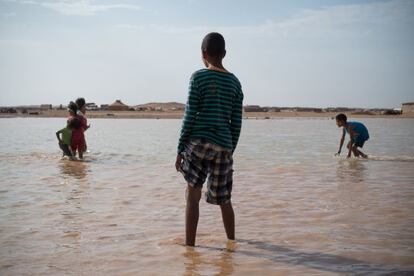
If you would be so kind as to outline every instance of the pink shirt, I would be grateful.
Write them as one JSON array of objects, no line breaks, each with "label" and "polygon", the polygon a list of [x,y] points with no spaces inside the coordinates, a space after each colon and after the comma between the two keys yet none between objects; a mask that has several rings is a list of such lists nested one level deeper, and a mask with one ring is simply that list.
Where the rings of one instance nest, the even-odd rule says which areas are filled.
[{"label": "pink shirt", "polygon": [[75,116],[71,116],[66,120],[69,122],[74,119],[76,118],[80,120],[81,126],[79,129],[73,129],[72,132],[72,144],[74,143],[83,142],[85,141],[84,132],[86,130],[87,126],[87,118],[81,115],[77,115],[75,118]]}]

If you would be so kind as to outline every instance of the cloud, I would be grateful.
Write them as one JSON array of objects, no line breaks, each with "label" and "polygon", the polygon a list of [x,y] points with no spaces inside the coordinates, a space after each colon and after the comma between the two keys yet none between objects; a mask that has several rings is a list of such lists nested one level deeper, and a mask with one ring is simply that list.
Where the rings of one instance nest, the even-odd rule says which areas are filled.
[{"label": "cloud", "polygon": [[384,29],[390,26],[414,23],[413,17],[414,13],[414,1],[406,0],[397,0],[391,1],[364,4],[342,5],[333,6],[315,10],[304,10],[293,17],[283,22],[277,23],[270,23],[268,29],[275,33],[299,35],[302,36],[322,36],[326,35],[333,36],[343,36],[355,34],[355,29],[360,30],[359,34],[364,34],[368,33],[374,29]]},{"label": "cloud", "polygon": [[25,4],[38,5],[58,12],[65,15],[91,16],[99,12],[103,12],[115,9],[120,9],[131,10],[135,11],[142,10],[142,6],[127,4],[95,4],[95,0],[60,0],[54,1],[28,0],[14,0],[21,4]]},{"label": "cloud", "polygon": [[169,25],[141,25],[121,24],[114,27],[140,31],[152,31],[164,33],[181,34],[197,33],[215,30],[234,35],[251,36],[264,36],[288,38],[336,38],[354,36],[365,36],[375,32],[394,27],[408,26],[414,24],[414,1],[406,0],[395,0],[392,1],[369,3],[328,6],[323,8],[302,10],[291,17],[281,21],[276,21],[270,18],[261,24],[253,25],[227,26],[202,26],[180,27]]}]

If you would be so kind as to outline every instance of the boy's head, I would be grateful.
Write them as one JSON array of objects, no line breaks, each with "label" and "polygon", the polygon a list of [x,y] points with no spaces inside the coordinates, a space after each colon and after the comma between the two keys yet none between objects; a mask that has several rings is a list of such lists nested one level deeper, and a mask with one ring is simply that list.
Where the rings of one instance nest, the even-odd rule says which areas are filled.
[{"label": "boy's head", "polygon": [[336,123],[338,127],[342,127],[346,125],[347,121],[347,117],[346,115],[341,113],[341,114],[336,115]]},{"label": "boy's head", "polygon": [[68,110],[70,115],[75,116],[77,112],[78,108],[76,104],[72,101],[71,101],[68,106]]},{"label": "boy's head", "polygon": [[73,130],[74,129],[79,129],[81,126],[81,121],[77,118],[76,117],[72,119],[68,122],[67,126],[68,128]]},{"label": "boy's head", "polygon": [[83,98],[77,98],[76,100],[76,104],[79,109],[82,113],[85,113],[86,108],[85,104],[86,105],[85,99]]},{"label": "boy's head", "polygon": [[225,46],[225,42],[224,38],[221,34],[214,32],[207,34],[204,38],[202,42],[201,48],[203,60],[206,66],[210,63],[215,63],[221,61],[224,57],[226,53]]}]

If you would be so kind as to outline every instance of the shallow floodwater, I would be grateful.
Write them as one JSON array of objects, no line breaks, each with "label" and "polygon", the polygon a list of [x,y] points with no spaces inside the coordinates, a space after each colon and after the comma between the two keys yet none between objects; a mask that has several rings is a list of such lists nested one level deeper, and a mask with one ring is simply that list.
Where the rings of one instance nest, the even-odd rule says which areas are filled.
[{"label": "shallow floodwater", "polygon": [[333,156],[337,149],[341,132],[331,119],[301,119],[245,120],[239,145],[234,158],[235,166],[233,200],[236,216],[236,244],[227,244],[218,207],[201,202],[198,234],[195,248],[183,247],[184,233],[185,181],[175,172],[174,165],[180,120],[132,120],[90,119],[92,126],[87,132],[88,153],[84,162],[62,160],[54,132],[65,125],[65,119],[0,119],[0,275],[257,275],[414,274],[414,119],[360,119],[370,130],[371,139],[365,144],[364,151],[372,157],[367,161]]}]

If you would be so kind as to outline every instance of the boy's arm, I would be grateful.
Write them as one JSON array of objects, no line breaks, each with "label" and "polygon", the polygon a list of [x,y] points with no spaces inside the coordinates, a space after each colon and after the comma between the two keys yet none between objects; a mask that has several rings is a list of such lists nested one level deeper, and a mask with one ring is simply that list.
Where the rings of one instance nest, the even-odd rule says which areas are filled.
[{"label": "boy's arm", "polygon": [[63,131],[61,130],[60,130],[56,132],[56,136],[60,144],[61,142],[62,144],[62,141],[59,134]]},{"label": "boy's arm", "polygon": [[180,154],[184,150],[184,146],[188,139],[197,114],[199,112],[200,98],[200,92],[196,82],[193,75],[190,80],[188,97],[185,109],[185,112],[182,125],[178,146],[177,150],[177,154]]},{"label": "boy's arm", "polygon": [[231,127],[232,139],[233,153],[235,150],[239,139],[242,123],[243,102],[243,94],[241,88],[235,99],[233,103],[230,128]]},{"label": "boy's arm", "polygon": [[91,127],[91,124],[88,124],[87,119],[85,115],[83,115],[83,116],[85,120],[84,119],[85,129],[84,128],[85,132],[87,130]]},{"label": "boy's arm", "polygon": [[344,128],[343,130],[342,137],[341,137],[339,149],[337,153],[334,155],[340,155],[343,144],[345,139],[345,136],[346,132]]},{"label": "boy's arm", "polygon": [[81,126],[85,132],[88,128],[89,128],[87,124],[87,120],[85,116],[83,115],[79,115],[80,120],[81,124]]}]

